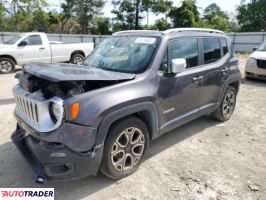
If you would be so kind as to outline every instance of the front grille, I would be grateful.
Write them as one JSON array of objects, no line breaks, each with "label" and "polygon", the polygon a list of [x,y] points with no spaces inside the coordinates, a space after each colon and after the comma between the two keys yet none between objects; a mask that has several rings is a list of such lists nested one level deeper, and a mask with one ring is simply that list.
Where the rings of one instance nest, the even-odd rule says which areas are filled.
[{"label": "front grille", "polygon": [[258,68],[266,69],[266,60],[257,60],[257,64]]},{"label": "front grille", "polygon": [[24,121],[25,120],[30,124],[35,124],[35,126],[39,126],[39,125],[38,107],[36,103],[26,98],[19,96],[15,96],[15,100],[17,105],[17,110],[18,108],[20,112],[23,113],[24,117]]},{"label": "front grille", "polygon": [[247,76],[256,78],[256,77],[265,79],[266,77],[266,75],[260,75],[249,72],[246,72],[246,74]]},{"label": "front grille", "polygon": [[[50,99],[44,99],[42,96],[41,92],[30,93],[24,90],[23,89],[20,85],[16,85],[13,89],[13,93],[15,98],[16,103],[15,114],[21,119],[28,125],[32,128],[40,132],[49,132],[54,130],[58,128],[61,124],[62,123],[64,114],[63,101],[62,99],[58,97],[54,97]],[[49,109],[51,103],[55,103],[55,104],[59,105],[60,111],[60,116],[57,121],[53,120],[51,115]]]}]

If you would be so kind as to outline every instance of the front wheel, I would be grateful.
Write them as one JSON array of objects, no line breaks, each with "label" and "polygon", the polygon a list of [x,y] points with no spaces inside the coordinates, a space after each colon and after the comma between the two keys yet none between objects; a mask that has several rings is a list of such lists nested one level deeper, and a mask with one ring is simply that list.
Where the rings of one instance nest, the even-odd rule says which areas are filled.
[{"label": "front wheel", "polygon": [[136,117],[130,117],[122,120],[114,124],[108,134],[105,144],[103,158],[101,166],[101,172],[108,177],[112,179],[120,179],[125,177],[135,172],[143,159],[144,154],[147,148],[149,142],[148,129],[143,121]]},{"label": "front wheel", "polygon": [[236,101],[236,94],[237,96],[236,90],[234,87],[230,86],[228,86],[226,90],[221,103],[217,110],[215,110],[212,114],[213,117],[218,120],[224,122],[229,120],[233,113],[235,109]]},{"label": "front wheel", "polygon": [[0,74],[8,74],[14,72],[15,68],[15,64],[13,60],[9,58],[0,58]]}]

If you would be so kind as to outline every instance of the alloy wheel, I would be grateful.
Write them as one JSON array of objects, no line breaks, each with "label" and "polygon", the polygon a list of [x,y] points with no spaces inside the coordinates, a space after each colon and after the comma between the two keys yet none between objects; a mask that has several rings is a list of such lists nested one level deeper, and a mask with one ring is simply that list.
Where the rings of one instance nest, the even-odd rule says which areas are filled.
[{"label": "alloy wheel", "polygon": [[223,114],[226,118],[230,118],[230,116],[231,116],[233,112],[235,107],[235,103],[236,99],[235,94],[233,91],[229,91],[226,95],[224,99],[223,106]]},{"label": "alloy wheel", "polygon": [[83,62],[83,58],[79,56],[77,56],[76,58],[75,56],[74,63],[74,64],[81,65]]},{"label": "alloy wheel", "polygon": [[121,172],[132,169],[133,168],[139,163],[142,157],[145,147],[145,137],[141,130],[138,130],[140,129],[133,127],[132,127],[125,129],[117,138],[112,146],[111,157],[111,162],[113,167],[116,171]]},{"label": "alloy wheel", "polygon": [[11,65],[13,64],[8,61],[3,61],[1,62],[0,63],[0,71],[4,73],[8,73],[12,71],[13,66]]}]

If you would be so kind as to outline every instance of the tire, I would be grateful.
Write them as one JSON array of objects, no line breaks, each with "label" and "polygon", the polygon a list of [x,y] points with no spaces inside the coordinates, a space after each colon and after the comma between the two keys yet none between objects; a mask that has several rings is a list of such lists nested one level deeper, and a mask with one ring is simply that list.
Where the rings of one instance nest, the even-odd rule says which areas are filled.
[{"label": "tire", "polygon": [[250,79],[247,74],[245,71],[245,77],[246,79]]},{"label": "tire", "polygon": [[71,62],[72,64],[81,65],[82,65],[84,60],[84,56],[81,54],[73,54],[71,57],[70,63]]},{"label": "tire", "polygon": [[213,117],[218,120],[222,122],[228,121],[231,117],[235,109],[236,101],[236,97],[237,95],[236,90],[234,87],[230,86],[228,86],[226,90],[222,99],[222,101],[220,105],[212,114]]},{"label": "tire", "polygon": [[15,69],[15,63],[12,59],[3,57],[4,58],[0,58],[0,74],[6,74],[13,73]]},{"label": "tire", "polygon": [[129,117],[115,123],[110,129],[106,140],[104,150],[103,157],[101,165],[101,172],[106,176],[112,179],[120,179],[125,177],[135,172],[138,168],[142,161],[147,148],[149,143],[149,136],[147,127],[143,121],[136,117]]}]

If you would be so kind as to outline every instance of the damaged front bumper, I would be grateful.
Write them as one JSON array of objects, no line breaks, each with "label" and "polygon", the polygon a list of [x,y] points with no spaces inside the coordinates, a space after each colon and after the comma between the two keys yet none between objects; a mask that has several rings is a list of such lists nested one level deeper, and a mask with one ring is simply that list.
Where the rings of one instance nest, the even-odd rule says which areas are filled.
[{"label": "damaged front bumper", "polygon": [[24,129],[18,125],[17,130],[13,133],[11,137],[14,143],[35,172],[38,178],[43,180],[45,179],[58,181],[63,180],[73,180],[82,178],[91,175],[96,175],[99,169],[101,161],[103,149],[103,145],[98,145],[93,147],[90,151],[84,152],[76,152],[68,148],[66,145],[58,143],[46,142],[33,135],[32,133],[30,134]]}]

